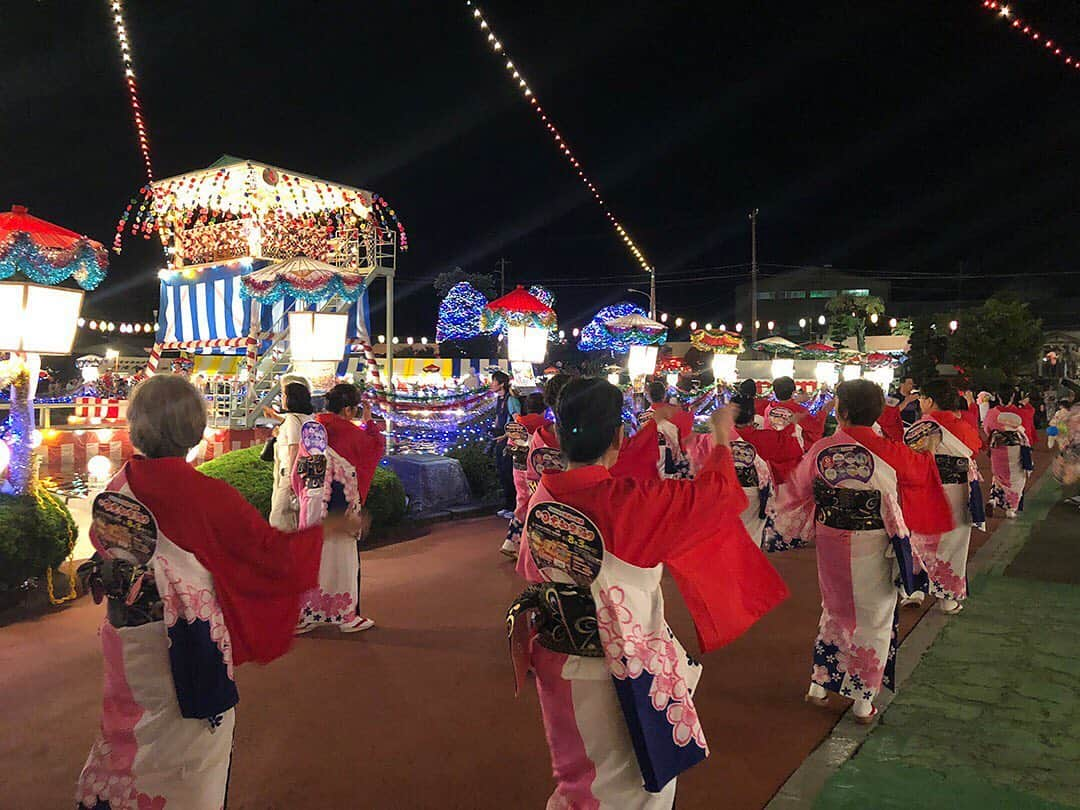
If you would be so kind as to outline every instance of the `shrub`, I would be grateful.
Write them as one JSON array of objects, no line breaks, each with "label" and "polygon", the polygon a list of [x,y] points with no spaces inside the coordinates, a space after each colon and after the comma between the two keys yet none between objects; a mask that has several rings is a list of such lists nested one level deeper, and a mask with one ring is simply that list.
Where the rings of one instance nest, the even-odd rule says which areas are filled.
[{"label": "shrub", "polygon": [[372,515],[372,531],[376,534],[399,523],[406,513],[407,503],[405,488],[396,473],[380,465],[376,470],[364,507]]},{"label": "shrub", "polygon": [[[233,487],[266,518],[269,514],[273,487],[273,464],[261,460],[262,444],[253,447],[230,452],[204,463],[198,467],[199,471],[211,477],[226,481]],[[406,511],[406,499],[404,487],[395,472],[380,466],[375,473],[365,506],[372,516],[372,531],[377,534],[400,522]]]},{"label": "shrub", "polygon": [[235,488],[247,501],[257,508],[264,518],[269,516],[273,483],[273,464],[260,459],[263,445],[257,445],[249,448],[232,451],[202,464],[197,469],[207,476],[225,481]]},{"label": "shrub", "polygon": [[462,468],[473,495],[477,500],[484,500],[490,495],[502,491],[494,460],[485,448],[485,442],[475,442],[454,448],[446,453],[447,457],[458,460]]},{"label": "shrub", "polygon": [[44,575],[47,569],[57,567],[69,554],[77,535],[74,521],[62,500],[41,489],[37,500],[34,496],[0,495],[0,592],[17,589],[29,579]]}]

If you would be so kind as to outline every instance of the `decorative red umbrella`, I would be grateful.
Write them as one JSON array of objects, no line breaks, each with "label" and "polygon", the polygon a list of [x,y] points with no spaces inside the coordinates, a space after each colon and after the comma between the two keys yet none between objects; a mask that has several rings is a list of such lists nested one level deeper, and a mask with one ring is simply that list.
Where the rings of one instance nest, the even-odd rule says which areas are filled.
[{"label": "decorative red umbrella", "polygon": [[14,205],[9,213],[0,213],[0,280],[9,278],[17,272],[36,283],[54,285],[72,277],[81,288],[89,290],[95,289],[104,277],[108,262],[107,252],[102,244],[70,230],[30,215],[25,206]]},{"label": "decorative red umbrella", "polygon": [[501,331],[506,325],[517,326],[529,326],[552,330],[557,326],[556,315],[553,309],[519,285],[513,291],[489,303],[483,313],[481,320],[481,328],[487,332]]}]

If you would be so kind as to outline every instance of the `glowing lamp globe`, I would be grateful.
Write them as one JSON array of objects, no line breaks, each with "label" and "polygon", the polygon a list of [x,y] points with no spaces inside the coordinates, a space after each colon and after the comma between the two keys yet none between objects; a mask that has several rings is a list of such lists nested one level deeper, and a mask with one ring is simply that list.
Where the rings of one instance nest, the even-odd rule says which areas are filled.
[{"label": "glowing lamp globe", "polygon": [[839,377],[839,373],[835,364],[830,362],[817,362],[815,368],[815,377],[820,384],[833,387],[837,384]]},{"label": "glowing lamp globe", "polygon": [[844,381],[860,379],[862,375],[862,371],[861,366],[854,364],[848,364],[843,366],[842,377]]},{"label": "glowing lamp globe", "polygon": [[712,359],[712,371],[716,380],[726,383],[733,383],[737,381],[737,355],[731,354],[715,353]]},{"label": "glowing lamp globe", "polygon": [[96,455],[87,461],[87,470],[90,484],[95,484],[102,485],[107,482],[112,470],[112,461],[106,456],[100,455]]},{"label": "glowing lamp globe", "polygon": [[658,351],[658,346],[631,345],[629,353],[628,366],[629,376],[633,379],[652,374],[655,368]]},{"label": "glowing lamp globe", "polygon": [[0,351],[10,351],[54,355],[62,355],[70,353],[77,329],[77,323],[84,293],[80,290],[18,282],[0,282]]},{"label": "glowing lamp globe", "polygon": [[794,368],[795,370],[794,360],[790,358],[774,358],[771,362],[771,372],[773,380],[783,377],[794,377]]},{"label": "glowing lamp globe", "polygon": [[289,336],[292,359],[298,362],[336,362],[342,359],[345,348],[348,323],[348,314],[342,313],[289,312]]},{"label": "glowing lamp globe", "polygon": [[528,363],[540,363],[544,361],[548,339],[548,330],[539,327],[527,326],[508,326],[506,334],[508,357],[511,363],[517,362]]}]

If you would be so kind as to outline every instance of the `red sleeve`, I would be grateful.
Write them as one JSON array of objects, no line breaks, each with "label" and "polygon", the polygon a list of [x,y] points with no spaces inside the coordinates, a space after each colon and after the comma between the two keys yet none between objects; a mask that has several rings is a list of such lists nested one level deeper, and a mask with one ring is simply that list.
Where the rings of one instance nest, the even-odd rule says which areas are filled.
[{"label": "red sleeve", "polygon": [[623,442],[617,461],[610,471],[613,478],[630,478],[640,481],[659,481],[659,472],[657,466],[659,457],[658,430],[655,420],[651,420],[632,437]]},{"label": "red sleeve", "polygon": [[942,486],[935,458],[932,454],[916,452],[901,443],[892,442],[875,434],[870,427],[848,427],[845,431],[896,470],[900,495],[900,506],[908,528],[922,534],[942,534],[951,530],[954,526],[952,511]]},{"label": "red sleeve", "polygon": [[669,421],[676,426],[680,439],[680,445],[684,447],[693,432],[694,417],[688,410],[676,409],[668,416]]},{"label": "red sleeve", "polygon": [[903,441],[904,430],[902,421],[900,408],[897,406],[886,405],[883,410],[882,414],[879,418],[878,423],[887,438],[892,441],[897,442]]},{"label": "red sleeve", "polygon": [[939,424],[950,432],[974,453],[978,453],[982,446],[982,440],[977,429],[973,427],[965,420],[956,416],[950,412],[935,412],[931,415]]},{"label": "red sleeve", "polygon": [[756,429],[747,433],[747,441],[752,444],[757,452],[766,462],[783,464],[797,463],[805,454],[794,434],[794,425],[789,425],[779,431],[770,428]]},{"label": "red sleeve", "polygon": [[688,550],[714,533],[718,517],[727,512],[733,513],[737,519],[747,504],[747,499],[738,481],[729,447],[723,446],[713,448],[694,481],[678,480],[641,480],[619,479],[611,500],[619,505],[619,514],[615,516],[615,544],[611,550],[622,560],[641,567],[651,567]]},{"label": "red sleeve", "polygon": [[368,421],[360,432],[361,436],[358,441],[361,452],[361,462],[356,469],[358,489],[361,501],[366,501],[375,472],[385,452],[386,443],[385,438],[374,421]]},{"label": "red sleeve", "polygon": [[755,412],[756,415],[764,417],[767,409],[771,403],[769,399],[759,397],[754,400]]},{"label": "red sleeve", "polygon": [[215,535],[215,543],[209,544],[196,554],[211,572],[232,642],[234,663],[239,664],[249,660],[265,663],[285,653],[291,644],[298,616],[300,596],[307,590],[317,585],[323,538],[322,526],[314,526],[291,534],[272,528],[238,492],[224,482],[212,481],[202,507],[213,511],[208,522]]},{"label": "red sleeve", "polygon": [[807,447],[811,446],[823,437],[824,431],[824,415],[818,416],[813,414],[803,406],[796,404],[807,415],[798,423],[801,428],[806,440]]},{"label": "red sleeve", "polygon": [[733,640],[789,595],[786,585],[748,534],[739,517],[748,502],[737,480],[729,448],[720,446],[713,449],[695,481],[616,482],[617,486],[632,490],[627,498],[610,499],[619,503],[613,551],[620,559],[645,568],[664,562],[670,570],[694,620],[701,651],[706,653]]}]

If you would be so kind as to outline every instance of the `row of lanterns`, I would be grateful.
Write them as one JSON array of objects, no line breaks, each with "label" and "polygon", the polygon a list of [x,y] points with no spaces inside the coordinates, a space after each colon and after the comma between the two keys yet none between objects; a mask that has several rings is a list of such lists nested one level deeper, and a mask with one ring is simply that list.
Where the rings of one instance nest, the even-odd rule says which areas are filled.
[{"label": "row of lanterns", "polygon": [[88,320],[83,317],[79,317],[76,323],[79,328],[87,328],[92,331],[109,332],[118,331],[123,334],[150,334],[156,332],[157,324],[145,323],[131,323],[123,322],[118,324],[114,322],[102,320]]}]

